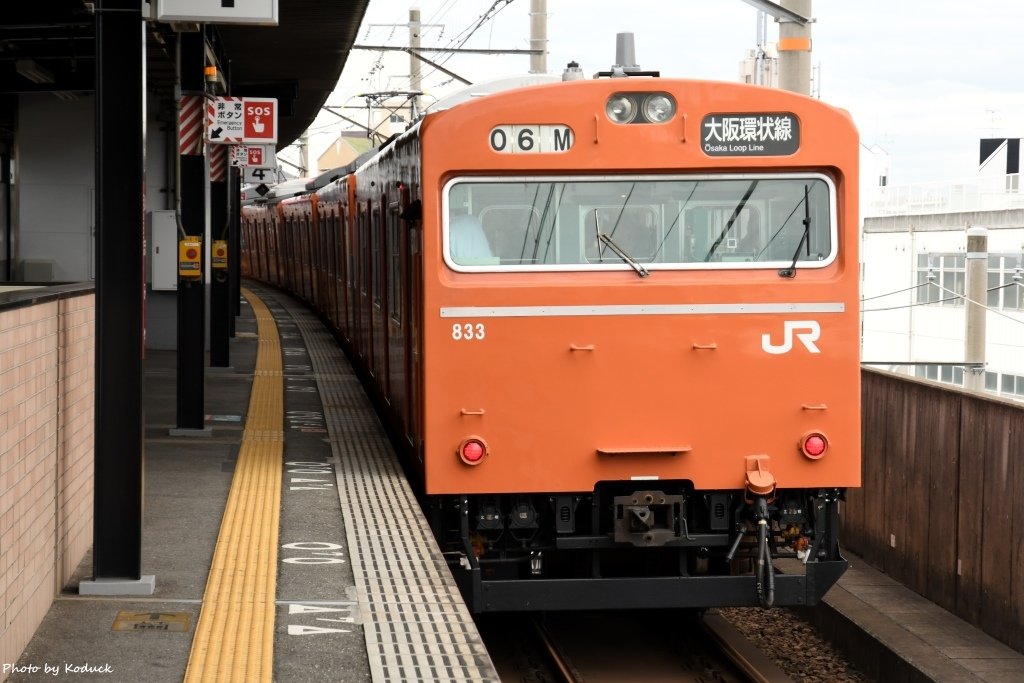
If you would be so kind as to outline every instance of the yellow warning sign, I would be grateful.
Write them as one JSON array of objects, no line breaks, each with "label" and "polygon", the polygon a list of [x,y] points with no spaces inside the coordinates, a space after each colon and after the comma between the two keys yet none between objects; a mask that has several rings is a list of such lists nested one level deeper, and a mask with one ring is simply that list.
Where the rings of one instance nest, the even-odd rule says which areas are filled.
[{"label": "yellow warning sign", "polygon": [[190,628],[191,614],[187,612],[143,612],[119,611],[113,624],[112,631],[143,631],[166,632],[188,632]]}]

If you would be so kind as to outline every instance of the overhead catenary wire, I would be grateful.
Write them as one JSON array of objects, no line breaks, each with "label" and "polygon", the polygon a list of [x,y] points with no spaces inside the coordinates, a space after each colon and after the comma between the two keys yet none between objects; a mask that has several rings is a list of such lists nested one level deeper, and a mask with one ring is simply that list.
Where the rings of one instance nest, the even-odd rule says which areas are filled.
[{"label": "overhead catenary wire", "polygon": [[[979,306],[985,310],[1020,324],[1024,324],[1024,320],[1018,319],[999,311],[979,302],[969,298],[965,295],[956,292],[936,283],[935,283],[941,290],[953,295],[956,297],[964,299],[965,301]],[[1011,285],[1018,285],[1018,283],[1008,283],[1008,285],[1004,285],[1000,288]],[[992,291],[999,288],[994,288],[986,291]]]},{"label": "overhead catenary wire", "polygon": [[[491,6],[482,14],[478,18],[475,23],[465,29],[451,39],[446,47],[450,46],[457,42],[450,52],[436,60],[440,66],[443,66],[457,53],[453,51],[465,45],[468,41],[485,23],[493,18],[515,0],[494,0]],[[424,81],[439,70],[435,68],[421,77]],[[462,37],[464,33],[466,37]]]},{"label": "overhead catenary wire", "polygon": [[[883,308],[871,309],[862,309],[860,313],[866,313],[896,310],[960,299],[977,305],[985,310],[1010,320],[1019,324],[1024,324],[1024,319],[1019,319],[981,303],[973,300],[964,295],[940,285],[934,281],[925,284],[932,284],[952,296],[933,301],[912,303],[906,305]],[[987,289],[986,292],[989,292],[1014,286],[1019,287],[1024,291],[1024,285],[1016,282],[1013,282]]]},{"label": "overhead catenary wire", "polygon": [[924,282],[917,285],[887,293],[873,296],[871,297],[864,297],[859,301],[863,302],[886,297],[920,288],[932,283],[930,282]]}]

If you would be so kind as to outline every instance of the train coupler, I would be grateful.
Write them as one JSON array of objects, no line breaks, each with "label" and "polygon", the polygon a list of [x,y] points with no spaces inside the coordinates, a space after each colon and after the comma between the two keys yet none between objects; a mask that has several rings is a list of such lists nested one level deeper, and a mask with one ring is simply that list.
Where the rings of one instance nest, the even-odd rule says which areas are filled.
[{"label": "train coupler", "polygon": [[614,523],[614,541],[622,543],[629,543],[635,546],[650,547],[662,546],[671,541],[682,537],[680,528],[686,528],[677,521],[681,519],[683,504],[683,495],[668,495],[661,491],[646,490],[635,492],[629,495],[614,497],[615,516]]},{"label": "train coupler", "polygon": [[[748,499],[747,503],[750,507],[755,526],[753,532],[756,536],[756,546],[752,558],[754,562],[754,582],[758,600],[762,607],[769,608],[774,604],[775,594],[775,579],[771,546],[771,538],[772,534],[768,499],[766,495],[755,495],[752,500]],[[737,533],[726,556],[727,563],[732,561],[744,536],[750,532],[743,526]]]}]

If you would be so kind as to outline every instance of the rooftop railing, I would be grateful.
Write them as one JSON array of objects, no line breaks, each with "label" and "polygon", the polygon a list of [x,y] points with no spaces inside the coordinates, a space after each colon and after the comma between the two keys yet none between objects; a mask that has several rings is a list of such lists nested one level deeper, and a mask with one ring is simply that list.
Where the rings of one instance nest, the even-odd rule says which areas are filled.
[{"label": "rooftop railing", "polygon": [[864,205],[864,217],[917,214],[951,213],[1002,210],[1024,208],[1024,195],[1021,191],[1021,173],[995,176],[982,176],[964,180],[878,187],[867,191],[866,201]]}]

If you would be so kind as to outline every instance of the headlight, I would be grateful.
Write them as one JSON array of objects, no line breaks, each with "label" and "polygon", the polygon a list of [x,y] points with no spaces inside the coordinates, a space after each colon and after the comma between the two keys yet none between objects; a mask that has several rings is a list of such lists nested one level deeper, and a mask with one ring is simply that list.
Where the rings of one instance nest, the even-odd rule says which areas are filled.
[{"label": "headlight", "polygon": [[606,104],[606,115],[614,122],[624,124],[628,123],[634,119],[636,115],[636,106],[633,100],[626,96],[621,94],[615,94],[609,98]]},{"label": "headlight", "polygon": [[674,99],[669,95],[660,93],[656,93],[649,96],[645,99],[643,107],[644,118],[653,123],[661,123],[667,121],[674,115],[676,107]]}]

